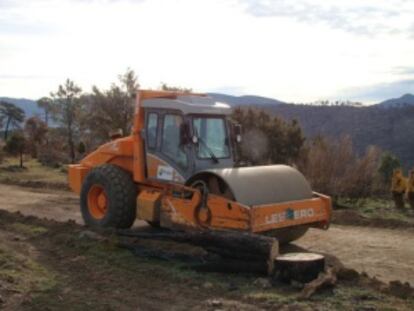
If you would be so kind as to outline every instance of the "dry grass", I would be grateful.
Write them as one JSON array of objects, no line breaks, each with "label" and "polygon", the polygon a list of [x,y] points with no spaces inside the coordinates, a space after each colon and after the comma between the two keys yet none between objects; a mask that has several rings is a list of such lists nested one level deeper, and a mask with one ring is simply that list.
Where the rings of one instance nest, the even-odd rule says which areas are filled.
[{"label": "dry grass", "polygon": [[360,199],[359,200],[345,199],[341,198],[343,199],[339,199],[337,203],[343,208],[357,212],[361,216],[367,219],[378,219],[399,221],[403,223],[414,225],[414,212],[406,203],[405,210],[400,210],[396,209],[395,204],[391,199],[372,198]]},{"label": "dry grass", "polygon": [[35,159],[27,159],[24,162],[24,167],[23,169],[19,167],[19,159],[12,157],[7,157],[0,166],[0,182],[17,182],[15,183],[24,182],[43,182],[61,184],[67,184],[67,175],[62,168],[52,168],[44,166],[39,162]]}]

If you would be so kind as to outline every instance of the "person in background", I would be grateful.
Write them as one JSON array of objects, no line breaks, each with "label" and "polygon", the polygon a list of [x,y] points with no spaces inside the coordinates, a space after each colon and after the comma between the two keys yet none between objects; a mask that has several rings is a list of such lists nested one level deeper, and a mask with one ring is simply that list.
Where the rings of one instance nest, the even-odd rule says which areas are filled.
[{"label": "person in background", "polygon": [[397,209],[404,209],[405,206],[404,201],[404,195],[406,191],[406,180],[404,177],[400,168],[393,170],[393,172],[391,190],[394,202]]},{"label": "person in background", "polygon": [[409,174],[409,176],[407,184],[407,199],[409,203],[412,210],[414,211],[414,169],[412,169]]}]

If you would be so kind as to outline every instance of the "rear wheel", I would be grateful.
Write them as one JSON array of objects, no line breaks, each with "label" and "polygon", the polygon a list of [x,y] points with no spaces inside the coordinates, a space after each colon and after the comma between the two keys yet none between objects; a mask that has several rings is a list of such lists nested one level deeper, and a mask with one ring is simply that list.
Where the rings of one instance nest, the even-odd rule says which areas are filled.
[{"label": "rear wheel", "polygon": [[81,191],[81,211],[85,224],[93,226],[104,227],[127,228],[131,227],[136,218],[136,200],[137,190],[130,174],[116,165],[106,164],[91,170],[84,180]]}]

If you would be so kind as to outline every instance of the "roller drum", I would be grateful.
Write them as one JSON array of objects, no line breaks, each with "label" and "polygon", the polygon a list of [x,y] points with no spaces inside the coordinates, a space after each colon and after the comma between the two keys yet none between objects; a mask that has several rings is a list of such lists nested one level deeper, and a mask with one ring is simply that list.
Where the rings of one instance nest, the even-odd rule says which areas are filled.
[{"label": "roller drum", "polygon": [[312,198],[312,191],[310,186],[305,177],[297,170],[292,167],[284,165],[271,165],[267,166],[261,166],[236,168],[212,169],[207,171],[218,176],[227,183],[237,201],[243,204],[250,206],[278,203]]}]

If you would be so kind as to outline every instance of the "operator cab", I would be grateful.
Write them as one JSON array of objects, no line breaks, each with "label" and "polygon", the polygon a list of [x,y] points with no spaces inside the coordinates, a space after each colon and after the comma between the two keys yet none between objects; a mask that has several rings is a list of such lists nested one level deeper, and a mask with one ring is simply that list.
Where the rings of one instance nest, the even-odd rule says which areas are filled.
[{"label": "operator cab", "polygon": [[233,124],[229,119],[233,109],[227,104],[215,102],[212,98],[204,96],[184,95],[171,98],[156,98],[144,100],[142,104],[145,114],[146,121],[144,135],[146,154],[147,178],[158,179],[183,183],[196,173],[208,169],[234,167],[236,155],[235,144],[240,141],[240,126]]}]

